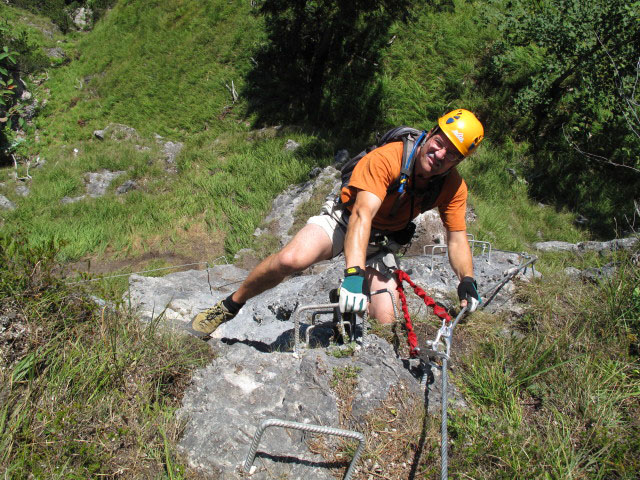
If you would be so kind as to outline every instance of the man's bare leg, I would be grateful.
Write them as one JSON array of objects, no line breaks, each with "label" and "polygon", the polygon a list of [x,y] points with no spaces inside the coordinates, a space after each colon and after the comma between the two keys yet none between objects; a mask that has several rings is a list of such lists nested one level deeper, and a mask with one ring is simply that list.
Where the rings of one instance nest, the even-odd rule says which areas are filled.
[{"label": "man's bare leg", "polygon": [[233,301],[241,304],[263,292],[274,287],[284,280],[287,276],[303,270],[313,264],[323,260],[330,259],[332,255],[332,241],[326,233],[320,226],[313,224],[306,224],[282,250],[268,257],[252,270],[249,275],[232,296]]},{"label": "man's bare leg", "polygon": [[[382,324],[390,324],[395,321],[393,304],[390,296],[387,292],[372,296],[370,300],[368,311],[370,317],[375,318]],[[370,291],[374,292],[378,290],[387,289],[393,295],[396,305],[399,306],[399,296],[396,289],[397,285],[396,279],[389,279],[373,268],[367,267],[367,280],[370,286]]]}]

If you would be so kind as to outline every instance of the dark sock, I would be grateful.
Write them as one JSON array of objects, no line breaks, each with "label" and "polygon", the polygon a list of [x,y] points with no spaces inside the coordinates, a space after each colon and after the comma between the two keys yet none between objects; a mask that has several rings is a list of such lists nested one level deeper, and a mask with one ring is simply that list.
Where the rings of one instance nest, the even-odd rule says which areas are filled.
[{"label": "dark sock", "polygon": [[244,303],[240,303],[236,302],[232,299],[232,298],[233,293],[223,300],[223,304],[231,314],[237,314],[240,309],[244,306]]}]

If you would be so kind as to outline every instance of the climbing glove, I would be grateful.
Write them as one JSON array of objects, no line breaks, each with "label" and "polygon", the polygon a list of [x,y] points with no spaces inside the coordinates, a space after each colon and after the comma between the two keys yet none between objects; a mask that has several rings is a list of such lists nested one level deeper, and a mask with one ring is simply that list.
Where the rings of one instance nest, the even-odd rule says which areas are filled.
[{"label": "climbing glove", "polygon": [[462,279],[458,286],[458,296],[460,300],[467,300],[468,304],[467,304],[469,312],[474,312],[482,300],[479,295],[477,289],[477,284],[475,280],[471,277],[467,276]]},{"label": "climbing glove", "polygon": [[339,291],[339,308],[342,313],[353,312],[362,312],[366,309],[368,301],[367,295],[364,292],[364,278],[365,274],[364,270],[359,267],[350,267],[345,270],[345,277],[341,284]]}]

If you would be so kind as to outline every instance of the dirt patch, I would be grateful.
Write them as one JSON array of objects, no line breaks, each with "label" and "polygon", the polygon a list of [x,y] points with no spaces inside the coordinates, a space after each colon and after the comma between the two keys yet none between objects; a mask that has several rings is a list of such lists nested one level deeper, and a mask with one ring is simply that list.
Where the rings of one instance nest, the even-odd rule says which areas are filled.
[{"label": "dirt patch", "polygon": [[122,271],[135,272],[151,268],[195,264],[203,261],[203,265],[192,265],[176,268],[176,271],[207,268],[204,262],[211,262],[215,259],[224,255],[224,232],[207,232],[205,227],[200,223],[195,223],[187,229],[179,229],[171,239],[164,235],[145,239],[139,238],[132,240],[129,252],[123,257],[123,251],[107,250],[104,254],[88,256],[81,260],[69,263],[66,268],[66,275],[72,275],[77,274],[104,275]]},{"label": "dirt patch", "polygon": [[[403,384],[391,389],[387,398],[382,405],[367,416],[364,422],[356,422],[351,418],[348,401],[342,404],[340,409],[341,427],[365,432],[366,441],[365,450],[357,471],[354,476],[355,480],[430,478],[437,470],[439,459],[439,419],[425,416],[424,402],[409,394],[409,389]],[[337,446],[323,437],[315,437],[309,444],[312,451],[321,455],[330,462],[341,462],[345,465],[344,469],[335,472],[337,477],[341,478],[354,454],[356,445],[353,441],[339,440]]]}]

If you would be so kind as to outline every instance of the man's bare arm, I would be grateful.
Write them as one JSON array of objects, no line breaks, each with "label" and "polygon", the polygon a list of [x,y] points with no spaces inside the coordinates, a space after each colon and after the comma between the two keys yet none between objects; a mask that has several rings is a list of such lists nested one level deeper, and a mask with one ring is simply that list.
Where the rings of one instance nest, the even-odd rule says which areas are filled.
[{"label": "man's bare arm", "polygon": [[[463,231],[449,231],[447,239],[449,260],[452,268],[461,281],[464,277],[474,277],[472,256],[467,237],[466,230]],[[467,300],[461,300],[460,306],[464,308],[467,304]]]},{"label": "man's bare arm", "polygon": [[346,268],[358,266],[364,269],[366,260],[366,252],[371,230],[372,222],[381,205],[382,201],[375,194],[365,191],[359,191],[356,198],[348,224],[344,247]]}]

